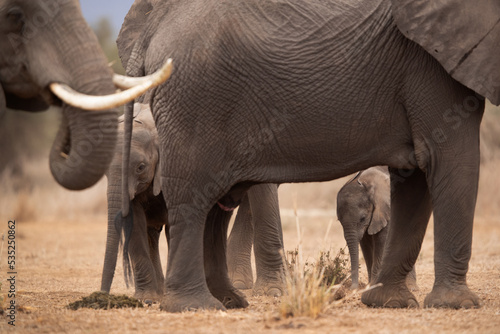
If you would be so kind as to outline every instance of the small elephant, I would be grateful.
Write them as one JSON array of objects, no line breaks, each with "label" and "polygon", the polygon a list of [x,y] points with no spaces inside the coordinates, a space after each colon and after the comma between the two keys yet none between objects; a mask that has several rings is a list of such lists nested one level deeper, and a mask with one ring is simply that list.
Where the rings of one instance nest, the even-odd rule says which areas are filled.
[{"label": "small elephant", "polygon": [[[159,178],[155,175],[159,161],[158,150],[158,138],[151,112],[143,105],[137,103],[134,107],[134,127],[131,146],[129,176],[129,193],[134,223],[124,229],[125,236],[124,247],[124,266],[126,281],[128,281],[127,273],[129,269],[127,262],[129,254],[135,281],[135,297],[141,299],[150,299],[157,300],[163,293],[164,282],[158,246],[159,238],[163,225],[167,225],[167,212],[164,200],[159,190]],[[119,142],[110,166],[106,173],[108,184],[107,196],[108,200],[108,227],[105,258],[102,276],[101,290],[109,292],[111,287],[117,259],[120,236],[115,225],[115,217],[121,208],[122,164],[122,146]],[[119,118],[118,142],[123,141],[123,118]],[[168,229],[164,230],[168,241]]]},{"label": "small elephant", "polygon": [[[130,259],[135,283],[135,297],[144,300],[158,300],[163,293],[164,283],[158,246],[161,229],[166,225],[165,234],[169,242],[167,209],[160,189],[158,171],[159,156],[158,151],[158,136],[149,106],[145,104],[135,103],[134,108],[134,119],[128,175],[128,186],[134,222],[129,226],[118,226],[124,231],[125,237],[123,243],[125,276],[127,282],[129,274],[128,255]],[[283,294],[284,274],[280,251],[283,247],[283,241],[276,184],[262,184],[250,188],[242,200],[229,240],[228,253],[228,268],[233,274],[231,278],[236,288],[252,288],[253,280],[250,262],[250,253],[253,245],[256,256],[257,278],[254,290],[257,294],[279,295]],[[115,218],[121,207],[122,163],[122,145],[118,144],[111,164],[106,174],[108,181],[108,229],[105,258],[101,286],[102,291],[110,292],[115,269],[120,239],[120,234],[116,228]],[[123,117],[119,123],[119,141],[123,140]]]},{"label": "small elephant", "polygon": [[[352,289],[358,288],[359,280],[359,263],[358,242],[361,246],[367,269],[369,282],[373,283],[378,272],[387,238],[391,215],[390,202],[390,177],[387,167],[378,166],[361,171],[341,188],[337,196],[337,216],[343,227],[345,237],[349,250],[351,262],[351,271]],[[410,290],[418,290],[414,266],[406,278],[406,282]]]}]

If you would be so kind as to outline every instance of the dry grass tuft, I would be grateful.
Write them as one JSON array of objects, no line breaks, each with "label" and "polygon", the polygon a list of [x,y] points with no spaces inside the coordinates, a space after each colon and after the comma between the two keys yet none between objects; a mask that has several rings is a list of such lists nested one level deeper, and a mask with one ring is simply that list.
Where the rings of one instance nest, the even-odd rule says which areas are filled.
[{"label": "dry grass tuft", "polygon": [[299,260],[292,263],[287,264],[287,269],[294,268],[291,270],[287,270],[286,277],[286,294],[282,297],[280,309],[280,313],[282,317],[286,317],[307,316],[315,319],[327,308],[333,286],[328,286],[323,284],[324,278],[324,270],[319,270],[317,266],[313,266],[309,269],[306,265],[302,265]]},{"label": "dry grass tuft", "polygon": [[[342,286],[342,284],[335,284],[346,280],[349,271],[347,267],[348,263],[348,259],[343,249],[340,250],[335,257],[331,255],[331,251],[320,251],[319,255],[315,261],[311,262],[303,262],[301,243],[301,231],[296,208],[295,213],[297,231],[299,238],[299,246],[293,251],[288,251],[285,258],[286,278],[286,294],[282,298],[280,309],[280,313],[282,317],[308,316],[315,319],[328,308],[330,302],[342,298],[336,293]],[[330,223],[328,230],[332,227]]]}]

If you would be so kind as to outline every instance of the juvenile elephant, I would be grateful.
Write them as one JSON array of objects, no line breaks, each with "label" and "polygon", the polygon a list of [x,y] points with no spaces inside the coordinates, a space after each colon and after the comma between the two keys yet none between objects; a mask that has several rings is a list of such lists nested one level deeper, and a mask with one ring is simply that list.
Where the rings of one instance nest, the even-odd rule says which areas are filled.
[{"label": "juvenile elephant", "polygon": [[[118,144],[109,168],[106,173],[108,184],[107,194],[108,204],[108,226],[105,257],[100,289],[109,293],[114,275],[122,230],[124,234],[123,247],[125,277],[127,284],[130,276],[129,255],[133,273],[136,298],[158,300],[163,293],[164,280],[159,253],[158,243],[162,228],[167,224],[167,212],[158,181],[157,173],[159,160],[158,149],[158,136],[150,110],[144,105],[136,104],[134,108],[134,127],[131,146],[128,190],[130,198],[133,217],[133,224],[126,226],[115,226],[115,218],[119,211],[121,203],[122,169],[123,118],[119,119]],[[168,229],[164,230],[168,241]]]},{"label": "juvenile elephant", "polygon": [[[163,293],[164,283],[158,245],[162,227],[166,226],[165,233],[169,241],[167,210],[161,191],[159,173],[158,136],[149,106],[137,102],[134,107],[134,118],[128,174],[128,191],[132,205],[133,223],[129,226],[115,226],[122,221],[115,222],[115,218],[120,209],[121,204],[123,117],[119,121],[118,145],[110,166],[106,174],[108,182],[108,227],[105,257],[101,285],[101,290],[109,293],[114,275],[122,229],[125,236],[123,242],[125,279],[129,281],[129,256],[132,268],[135,287],[135,297],[144,300],[158,300]],[[232,280],[238,288],[248,289],[253,287],[253,278],[250,263],[250,254],[253,245],[256,261],[257,277],[253,293],[272,295],[282,295],[284,282],[283,266],[280,252],[283,248],[283,243],[277,191],[277,186],[273,184],[262,184],[251,188],[241,203],[229,238],[228,255],[228,264]],[[210,266],[215,259],[208,259],[206,266]]]},{"label": "juvenile elephant", "polygon": [[[102,177],[111,160],[115,145],[117,130],[117,106],[133,99],[146,90],[137,90],[126,98],[119,94],[113,97],[100,95],[113,95],[116,89],[113,83],[113,77],[96,37],[82,16],[78,0],[46,0],[42,1],[22,0],[0,0],[0,118],[7,108],[29,111],[43,111],[53,104],[62,108],[62,121],[50,154],[50,169],[57,182],[68,189],[78,190],[92,186]],[[75,93],[72,89],[92,97]]]},{"label": "juvenile elephant", "polygon": [[258,0],[230,1],[208,0],[170,1],[136,0],[126,17],[117,42],[121,59],[129,75],[138,76],[155,71],[169,56],[177,62],[171,80],[155,89],[151,97],[151,106],[160,139],[161,182],[170,224],[170,249],[162,309],[172,312],[200,308],[224,309],[224,299],[245,306],[229,280],[225,260],[206,271],[203,258],[223,256],[230,212],[222,210],[240,202],[249,186],[261,183],[307,182],[332,180],[376,165],[388,165],[391,177],[391,226],[376,283],[383,283],[380,287],[362,293],[362,303],[378,307],[418,307],[417,299],[404,283],[417,258],[432,210],[435,232],[435,284],[423,303],[428,307],[468,308],[480,306],[479,297],[467,287],[468,264],[471,256],[472,231],[479,176],[479,129],[484,109],[484,95],[496,104],[500,104],[500,8],[497,1],[439,0]]},{"label": "juvenile elephant", "polygon": [[[352,289],[358,288],[359,278],[359,262],[358,243],[361,247],[367,268],[369,282],[373,283],[381,265],[382,257],[387,238],[391,215],[390,204],[390,177],[387,167],[373,167],[360,172],[340,189],[337,196],[337,216],[343,227],[344,234],[349,250],[351,262],[351,271]],[[415,267],[408,274],[406,282],[411,290],[417,290]]]}]

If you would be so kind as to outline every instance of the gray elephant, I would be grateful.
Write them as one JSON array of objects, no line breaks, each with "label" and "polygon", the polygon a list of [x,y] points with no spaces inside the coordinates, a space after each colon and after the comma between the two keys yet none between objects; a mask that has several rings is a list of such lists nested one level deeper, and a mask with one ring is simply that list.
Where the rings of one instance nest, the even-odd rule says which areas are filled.
[{"label": "gray elephant", "polygon": [[[62,122],[50,154],[50,169],[57,182],[68,189],[78,190],[92,186],[101,178],[110,163],[116,140],[117,111],[115,107],[133,99],[138,96],[147,89],[134,90],[134,94],[114,94],[116,89],[105,57],[93,32],[83,18],[78,0],[47,0],[41,1],[15,0],[0,0],[0,118],[5,112],[6,108],[29,111],[42,111],[53,105],[62,106]],[[75,93],[72,88],[81,93],[93,95],[87,96]],[[137,85],[137,81],[129,81],[132,86]]]},{"label": "gray elephant", "polygon": [[[123,248],[125,276],[127,284],[132,270],[135,287],[135,297],[142,300],[159,300],[163,293],[164,277],[162,273],[159,249],[159,239],[163,225],[167,226],[165,232],[168,240],[168,222],[165,202],[160,194],[159,176],[158,136],[149,106],[137,102],[134,107],[133,127],[128,175],[128,191],[132,206],[133,223],[126,226],[116,226],[121,220],[114,221],[120,209],[122,178],[122,165],[123,117],[120,117],[117,149],[106,175],[108,182],[108,227],[105,256],[101,284],[101,291],[110,292],[115,270],[122,230],[124,234]],[[253,278],[250,263],[250,253],[253,245],[256,259],[257,278],[254,290],[256,294],[283,295],[284,273],[280,252],[283,248],[283,244],[277,190],[277,186],[273,184],[262,184],[251,188],[241,204],[229,238],[228,255],[228,264],[232,280],[239,288],[253,288]]]},{"label": "gray elephant", "polygon": [[[386,243],[390,221],[390,177],[387,167],[373,167],[358,173],[341,188],[337,196],[337,216],[343,227],[344,235],[349,251],[351,263],[351,277],[352,283],[351,288],[356,289],[359,283],[359,245],[361,246],[367,269],[369,282],[373,283],[381,263],[384,248]],[[418,290],[414,266],[406,278],[406,283],[411,290]]]},{"label": "gray elephant", "polygon": [[377,165],[388,165],[391,177],[391,225],[383,258],[375,283],[383,285],[362,294],[362,303],[378,307],[418,307],[417,299],[404,283],[417,258],[432,210],[435,227],[435,284],[423,303],[427,307],[469,308],[481,305],[478,296],[468,288],[466,278],[471,254],[472,230],[479,175],[479,129],[485,103],[482,94],[496,104],[500,103],[499,28],[500,9],[496,1],[480,0],[470,4],[465,0],[363,0],[347,1],[251,0],[222,2],[215,0],[163,1],[137,0],[127,14],[118,39],[119,53],[129,75],[138,76],[151,73],[170,56],[177,61],[171,80],[155,89],[151,97],[151,106],[159,134],[161,165],[161,186],[168,210],[170,247],[162,309],[173,312],[201,308],[225,309],[224,301],[231,300],[232,305],[247,306],[231,283],[224,260],[207,269],[204,265],[204,257],[221,259],[225,255],[227,226],[231,213],[222,208],[234,208],[253,184],[265,183],[306,182],[331,180]]}]

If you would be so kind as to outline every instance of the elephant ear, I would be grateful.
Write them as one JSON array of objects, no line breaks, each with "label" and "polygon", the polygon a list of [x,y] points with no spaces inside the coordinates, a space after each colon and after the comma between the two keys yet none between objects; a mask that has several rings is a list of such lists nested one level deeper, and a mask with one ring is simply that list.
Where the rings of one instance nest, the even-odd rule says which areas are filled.
[{"label": "elephant ear", "polygon": [[155,167],[155,173],[153,181],[153,193],[156,197],[160,194],[161,190],[161,169],[160,165],[161,161],[159,154],[159,139],[154,120],[149,104],[137,103],[135,108],[134,106],[134,111],[137,109],[136,119],[140,120],[145,127],[149,130],[153,138],[153,144],[156,148],[158,152],[157,157],[157,163]]},{"label": "elephant ear", "polygon": [[392,0],[393,8],[393,16],[398,27],[405,36],[419,44],[429,53],[438,60],[445,69],[453,78],[480,94],[486,97],[495,105],[500,105],[500,1],[492,0]]},{"label": "elephant ear", "polygon": [[358,182],[364,185],[367,190],[370,199],[374,207],[371,221],[367,231],[371,236],[379,232],[388,225],[390,218],[390,183],[389,176],[375,167],[363,171],[359,178]]},{"label": "elephant ear", "polygon": [[161,160],[159,157],[158,160],[156,167],[155,174],[153,182],[153,192],[154,196],[158,196],[161,192],[162,191],[161,186]]},{"label": "elephant ear", "polygon": [[154,19],[154,5],[160,1],[158,0],[136,0],[130,9],[123,22],[117,41],[119,56],[125,69],[128,69],[130,58],[137,42],[145,43],[147,38],[142,34],[145,34],[147,25]]}]

